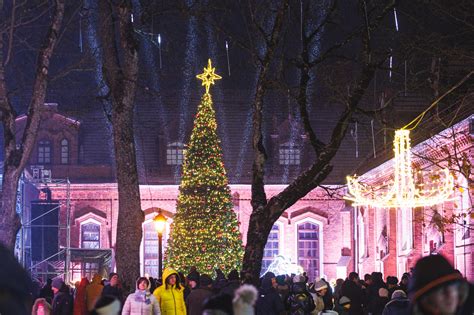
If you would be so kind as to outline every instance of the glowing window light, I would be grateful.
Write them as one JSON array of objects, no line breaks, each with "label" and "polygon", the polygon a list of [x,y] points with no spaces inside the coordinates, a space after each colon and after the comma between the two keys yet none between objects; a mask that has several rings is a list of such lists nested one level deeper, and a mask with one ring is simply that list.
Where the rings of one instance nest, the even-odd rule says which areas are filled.
[{"label": "glowing window light", "polygon": [[395,132],[394,147],[395,158],[394,159],[394,177],[392,182],[377,186],[371,186],[359,182],[357,177],[347,176],[349,195],[343,198],[352,201],[354,206],[364,205],[382,208],[396,208],[409,207],[413,208],[430,206],[452,200],[451,196],[454,188],[454,179],[448,169],[444,169],[434,176],[435,178],[431,183],[439,185],[436,187],[429,187],[423,190],[418,189],[415,185],[411,160],[411,147],[410,143],[409,130],[402,129]]}]

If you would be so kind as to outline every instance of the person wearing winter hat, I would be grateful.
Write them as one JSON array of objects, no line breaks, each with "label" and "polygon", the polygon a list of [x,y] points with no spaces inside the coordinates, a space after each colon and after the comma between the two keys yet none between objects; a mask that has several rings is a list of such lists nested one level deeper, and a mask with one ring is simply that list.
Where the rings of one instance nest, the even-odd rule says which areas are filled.
[{"label": "person wearing winter hat", "polygon": [[90,313],[94,308],[95,304],[100,297],[102,293],[102,291],[104,287],[101,282],[102,278],[99,274],[95,274],[90,284],[87,286],[86,291],[86,299],[87,309]]},{"label": "person wearing winter hat", "polygon": [[119,275],[116,273],[114,273],[113,272],[109,274],[109,284],[105,285],[102,291],[101,296],[106,296],[106,295],[115,297],[122,303],[124,302],[123,291],[120,282]]},{"label": "person wearing winter hat", "polygon": [[400,289],[398,285],[398,278],[394,276],[388,276],[387,279],[387,288],[389,292],[389,298],[391,299],[393,292]]},{"label": "person wearing winter hat", "polygon": [[288,297],[289,293],[289,286],[285,275],[278,275],[276,278],[277,285],[276,289],[283,301],[286,301]]},{"label": "person wearing winter hat", "polygon": [[190,289],[193,290],[198,288],[200,284],[200,275],[198,271],[197,270],[193,270],[188,274],[187,278]]},{"label": "person wearing winter hat", "polygon": [[69,292],[69,291],[62,278],[58,277],[52,280],[52,289],[54,293],[54,297],[52,303],[52,315],[69,315],[73,313],[73,299]]},{"label": "person wearing winter hat", "polygon": [[228,295],[224,294],[220,294],[218,295],[212,296],[205,301],[203,307],[202,315],[234,315],[232,304],[232,297]]},{"label": "person wearing winter hat", "polygon": [[234,298],[232,302],[233,310],[233,315],[254,315],[255,313],[254,305],[255,305],[257,299],[258,293],[257,289],[251,285],[243,285],[235,291]]},{"label": "person wearing winter hat", "polygon": [[409,301],[404,291],[402,290],[396,290],[392,293],[392,297],[390,301],[386,304],[384,309],[382,315],[409,315]]},{"label": "person wearing winter hat", "polygon": [[315,308],[311,313],[312,315],[316,315],[320,312],[324,311],[325,307],[323,298],[326,293],[327,293],[328,287],[326,283],[322,280],[317,280],[311,287],[310,292],[313,298],[315,304]]},{"label": "person wearing winter hat", "polygon": [[85,277],[83,278],[82,278],[79,284],[76,288],[76,290],[73,307],[73,314],[76,315],[87,315],[86,294],[86,288],[89,283],[88,279]]},{"label": "person wearing winter hat", "polygon": [[408,285],[410,278],[411,278],[409,273],[404,273],[402,276],[402,277],[399,284],[399,288],[405,292],[407,295],[408,289]]},{"label": "person wearing winter hat", "polygon": [[346,296],[341,296],[338,303],[336,303],[335,310],[339,315],[349,315],[349,311],[351,306],[351,300]]},{"label": "person wearing winter hat", "polygon": [[186,308],[184,300],[184,295],[183,293],[184,289],[180,283],[178,273],[174,269],[170,268],[166,268],[163,273],[163,284],[156,289],[153,293],[159,303],[162,315],[186,315]]},{"label": "person wearing winter hat", "polygon": [[283,301],[278,293],[276,289],[277,284],[275,276],[272,272],[267,272],[264,276],[258,294],[258,298],[255,307],[255,311],[257,315],[268,315],[273,314],[277,315],[284,312],[284,305]]},{"label": "person wearing winter hat", "polygon": [[115,296],[109,295],[102,295],[97,302],[94,309],[90,314],[91,315],[117,315],[121,313],[121,303]]},{"label": "person wearing winter hat", "polygon": [[154,295],[149,292],[149,288],[150,284],[149,280],[145,277],[139,277],[136,283],[136,291],[128,296],[123,306],[122,315],[153,315],[168,314],[160,312],[160,306],[157,300]]},{"label": "person wearing winter hat", "polygon": [[212,284],[213,280],[210,276],[206,274],[202,274],[200,278],[200,287],[193,289],[189,295],[186,300],[187,312],[188,315],[201,315],[203,311],[204,302],[213,295],[212,288]]},{"label": "person wearing winter hat", "polygon": [[349,315],[360,315],[364,314],[363,306],[364,302],[364,292],[359,281],[359,275],[355,272],[351,272],[347,278],[342,285],[341,291],[341,295],[349,298],[351,302],[351,306],[349,310]]},{"label": "person wearing winter hat", "polygon": [[411,314],[437,314],[441,315],[456,314],[472,314],[473,310],[472,300],[474,300],[472,290],[467,282],[463,279],[461,274],[455,270],[449,262],[441,255],[429,255],[418,260],[415,266],[412,279],[410,280],[408,291],[412,310]]},{"label": "person wearing winter hat", "polygon": [[223,294],[227,294],[233,296],[236,290],[236,289],[240,287],[240,279],[239,274],[237,270],[233,269],[234,270],[231,270],[227,276],[227,282],[223,287],[221,290],[222,295]]},{"label": "person wearing winter hat", "polygon": [[34,315],[50,315],[52,311],[52,308],[50,304],[43,298],[39,298],[37,299],[36,299],[32,308],[32,310],[31,314]]},{"label": "person wearing winter hat", "polygon": [[287,300],[291,314],[310,314],[315,308],[315,304],[313,299],[311,295],[308,291],[306,287],[306,277],[300,275],[296,275],[293,279],[293,283],[291,287],[289,296]]}]

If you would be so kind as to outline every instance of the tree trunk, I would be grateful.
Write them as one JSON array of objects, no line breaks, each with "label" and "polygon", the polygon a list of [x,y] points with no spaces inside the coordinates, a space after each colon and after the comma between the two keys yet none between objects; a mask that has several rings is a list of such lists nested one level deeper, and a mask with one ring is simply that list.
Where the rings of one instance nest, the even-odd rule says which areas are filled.
[{"label": "tree trunk", "polygon": [[32,96],[28,110],[26,126],[19,147],[16,142],[16,128],[15,124],[16,114],[8,98],[8,94],[6,86],[3,52],[3,34],[0,34],[0,109],[4,135],[4,151],[5,155],[0,210],[0,229],[3,231],[0,234],[0,241],[12,250],[15,245],[16,235],[21,225],[19,216],[16,212],[16,204],[18,181],[30,157],[32,151],[35,145],[37,132],[40,122],[41,108],[44,104],[47,86],[47,79],[50,60],[57,42],[64,14],[64,0],[55,0],[54,11],[49,29],[38,55],[37,66],[33,88]]},{"label": "tree trunk", "polygon": [[135,92],[138,73],[138,44],[135,39],[131,16],[132,10],[130,1],[122,1],[117,4],[109,1],[99,1],[99,7],[102,24],[101,33],[104,54],[103,67],[104,76],[110,91],[112,106],[112,124],[119,202],[117,233],[117,241],[115,245],[115,257],[118,272],[126,287],[133,290],[135,286],[135,282],[140,273],[140,260],[139,253],[142,236],[142,230],[143,214],[141,206],[133,127],[134,105]]},{"label": "tree trunk", "polygon": [[[311,127],[306,109],[307,103],[306,99],[309,79],[310,64],[308,56],[308,49],[309,41],[304,41],[305,46],[303,47],[300,84],[298,99],[299,106],[306,132],[310,135],[310,141],[317,155],[316,159],[311,167],[302,173],[281,192],[267,201],[264,189],[264,164],[266,159],[265,152],[262,142],[261,126],[262,122],[263,96],[265,92],[265,77],[261,74],[257,83],[256,95],[254,100],[253,135],[254,162],[252,184],[252,205],[253,209],[250,219],[242,271],[253,276],[254,280],[258,279],[261,268],[261,262],[265,245],[272,226],[283,213],[287,209],[322,183],[322,182],[332,170],[331,161],[336,154],[346,134],[352,116],[371,81],[378,66],[386,59],[382,58],[376,62],[370,62],[371,48],[368,40],[364,35],[362,40],[366,44],[362,53],[365,61],[363,65],[357,81],[347,95],[346,108],[335,125],[329,143],[325,144],[318,140]],[[270,54],[275,50],[276,43],[270,41],[266,57],[272,58]],[[382,17],[393,7],[393,3],[383,10]],[[263,71],[270,61],[265,58],[262,63]],[[278,24],[276,23],[273,32],[278,32]]]}]

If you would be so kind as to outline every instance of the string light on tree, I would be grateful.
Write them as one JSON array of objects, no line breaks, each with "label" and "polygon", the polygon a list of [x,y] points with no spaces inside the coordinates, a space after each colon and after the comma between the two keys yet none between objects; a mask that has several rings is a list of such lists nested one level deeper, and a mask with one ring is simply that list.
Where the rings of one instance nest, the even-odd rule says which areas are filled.
[{"label": "string light on tree", "polygon": [[434,187],[422,188],[423,184],[415,185],[414,173],[411,157],[410,130],[400,129],[395,132],[394,147],[394,173],[393,180],[389,183],[378,186],[371,186],[361,183],[357,177],[347,176],[349,195],[344,198],[353,201],[353,206],[366,205],[381,208],[399,208],[408,207],[413,208],[430,206],[442,203],[451,199],[454,187],[454,179],[448,169],[443,169],[435,175],[432,175]]},{"label": "string light on tree", "polygon": [[240,269],[243,252],[243,248],[239,226],[236,215],[233,210],[233,203],[223,162],[220,142],[217,133],[217,123],[209,89],[221,77],[215,73],[210,59],[203,73],[196,76],[203,81],[202,85],[206,87],[206,92],[202,97],[194,122],[193,130],[184,156],[182,180],[180,185],[177,206],[166,254],[165,265],[187,273],[191,266],[195,266],[199,272],[212,273],[218,267],[226,273],[233,269]]}]

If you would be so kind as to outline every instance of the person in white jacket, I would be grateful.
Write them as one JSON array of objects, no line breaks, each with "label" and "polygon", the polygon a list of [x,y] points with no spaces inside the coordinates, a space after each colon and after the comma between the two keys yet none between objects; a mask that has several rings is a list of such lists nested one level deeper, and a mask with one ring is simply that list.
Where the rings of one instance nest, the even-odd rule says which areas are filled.
[{"label": "person in white jacket", "polygon": [[140,277],[137,281],[136,286],[136,291],[128,296],[126,300],[122,311],[122,315],[161,315],[160,308],[159,304],[156,298],[149,292],[149,288],[150,284],[148,279],[144,277]]}]

